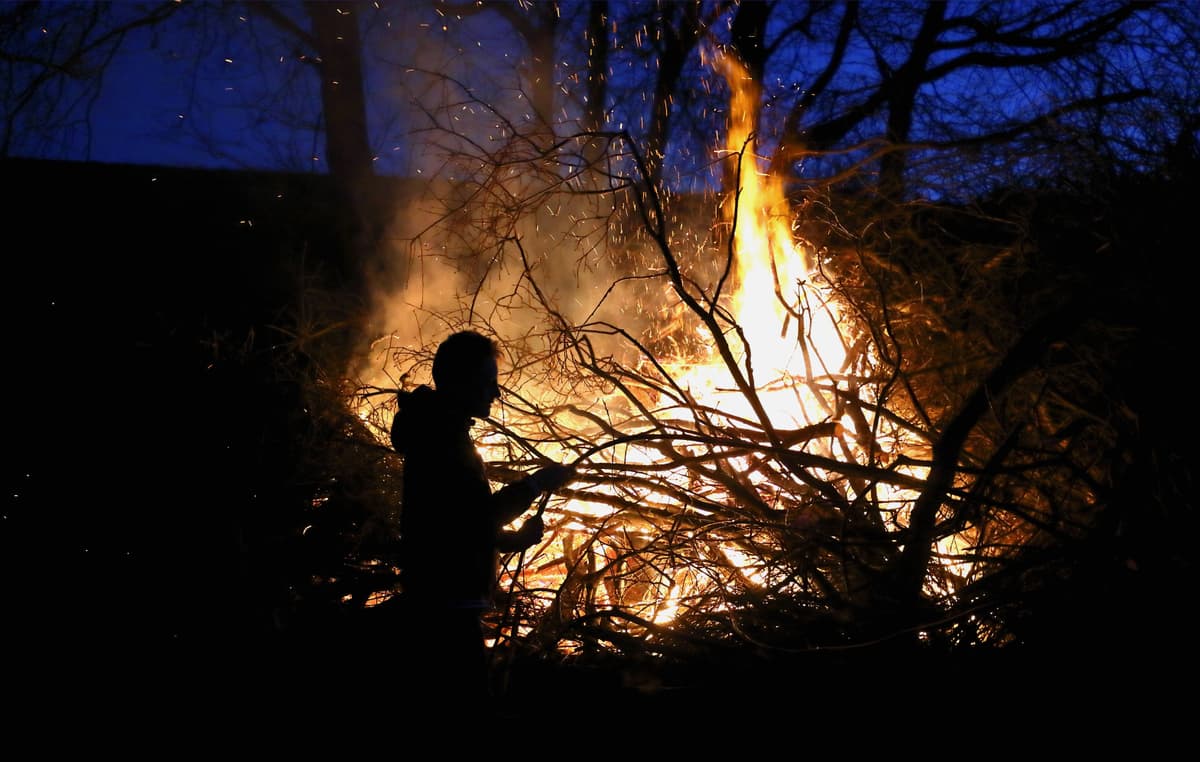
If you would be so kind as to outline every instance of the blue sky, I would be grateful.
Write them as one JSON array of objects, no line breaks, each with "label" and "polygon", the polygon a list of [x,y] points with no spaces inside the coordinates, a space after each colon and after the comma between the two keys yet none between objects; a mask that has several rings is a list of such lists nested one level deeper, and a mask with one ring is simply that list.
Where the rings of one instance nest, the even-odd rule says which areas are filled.
[{"label": "blue sky", "polygon": [[[96,98],[74,110],[71,123],[47,130],[37,119],[18,125],[10,155],[112,162],[322,172],[319,93],[313,66],[299,62],[300,46],[262,19],[239,19],[237,5],[197,3],[158,26],[133,30],[104,70],[103,85]],[[519,71],[513,30],[489,14],[460,20],[446,32],[428,6],[413,0],[407,4],[388,6],[396,27],[375,30],[368,41],[375,46],[365,60],[380,63],[368,69],[368,100],[379,174],[413,174],[417,162],[434,163],[427,151],[411,151],[413,114],[408,105],[423,90],[403,73],[406,62],[479,83],[485,98],[495,103],[513,92]],[[965,70],[924,93],[919,108],[937,114],[939,127],[958,125],[968,135],[982,120],[1008,116],[1015,120],[1044,109],[1065,85],[1052,82],[1046,72],[1036,67],[1016,72]],[[1109,63],[1162,89],[1179,76],[1195,77],[1194,68],[1169,62],[1172,37],[1166,35],[1153,47],[1135,48],[1142,59],[1108,57]],[[818,45],[798,45],[781,58],[769,84],[785,96],[793,68],[798,84],[810,80],[829,52]],[[722,118],[719,110],[708,110],[708,122],[693,114],[694,126],[710,128],[691,137],[699,150],[669,146],[685,177],[701,177],[712,156],[698,141],[712,138]],[[1132,144],[1170,139],[1179,126],[1166,119],[1112,125],[1110,129],[1123,129]],[[874,60],[869,50],[855,48],[838,87],[850,94],[858,87],[869,87]],[[636,93],[614,88],[617,121],[627,120],[636,130],[642,118]],[[648,56],[624,50],[612,54],[613,69],[624,77],[636,77]],[[111,3],[114,18],[140,11],[141,4]],[[49,27],[64,5],[48,3],[39,11]],[[23,42],[34,46],[38,41],[35,27]],[[994,168],[985,160],[980,170],[990,175]],[[821,166],[805,168],[821,175]]]},{"label": "blue sky", "polygon": [[[205,23],[185,23],[189,20],[173,18],[155,26],[133,29],[103,68],[99,93],[89,94],[78,82],[63,78],[59,105],[78,99],[68,121],[51,129],[17,129],[11,155],[115,163],[135,163],[201,167],[322,171],[319,120],[320,99],[313,67],[299,63],[289,54],[295,47],[261,32],[270,26],[259,19],[253,35],[229,34],[229,18],[208,17]],[[408,165],[407,141],[396,140],[394,133],[386,150],[380,150],[378,172],[405,173]],[[387,99],[374,92],[367,98],[374,106]],[[381,85],[379,75],[369,75],[368,87]],[[53,20],[54,6],[50,5],[44,29]],[[394,115],[380,115],[397,129]],[[122,4],[113,4],[114,17],[121,15]],[[141,6],[127,5],[131,13]]]}]

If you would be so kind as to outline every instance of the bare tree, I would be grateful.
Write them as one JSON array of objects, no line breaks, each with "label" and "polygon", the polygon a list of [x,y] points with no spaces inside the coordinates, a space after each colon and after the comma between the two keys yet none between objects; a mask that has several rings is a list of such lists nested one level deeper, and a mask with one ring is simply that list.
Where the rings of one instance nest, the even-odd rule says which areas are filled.
[{"label": "bare tree", "polygon": [[297,48],[310,51],[299,58],[313,64],[319,73],[321,101],[320,114],[329,169],[346,216],[348,251],[345,274],[361,278],[374,258],[384,232],[387,209],[380,198],[382,187],[374,181],[374,157],[368,127],[364,71],[362,30],[364,26],[362,7],[356,3],[309,2],[304,5],[305,20],[289,17],[277,4],[253,2],[246,4],[251,12],[261,15],[289,36]]},{"label": "bare tree", "polygon": [[[930,160],[941,155],[966,164],[990,146],[1012,147],[1015,141],[1029,141],[1028,152],[1065,143],[1061,129],[1078,118],[1127,102],[1151,101],[1162,80],[1140,77],[1116,79],[1110,67],[1103,83],[1068,73],[1106,61],[1139,58],[1142,28],[1172,26],[1177,36],[1184,27],[1169,21],[1172,9],[1144,4],[1115,2],[1099,4],[1059,3],[1033,7],[1017,3],[999,3],[954,16],[945,3],[853,3],[810,8],[797,19],[780,18],[781,32],[766,44],[779,57],[813,43],[830,46],[829,55],[805,61],[792,58],[794,93],[778,92],[786,117],[773,160],[775,171],[791,171],[807,156],[838,150],[853,159],[849,167],[878,162],[879,188],[887,197],[903,198],[913,185],[906,177],[912,155],[924,156],[923,176],[932,175]],[[788,7],[779,4],[772,12],[783,15]],[[872,61],[875,70],[864,70],[860,64]],[[1138,68],[1117,67],[1127,74]]]},{"label": "bare tree", "polygon": [[61,149],[52,143],[65,143],[68,151],[87,154],[90,141],[90,112],[101,87],[106,68],[130,31],[164,22],[178,11],[178,4],[166,3],[122,9],[126,13],[114,13],[103,5],[90,3],[60,3],[49,6],[36,2],[8,3],[0,12],[0,72],[4,120],[0,127],[0,157],[37,154],[52,149]]}]

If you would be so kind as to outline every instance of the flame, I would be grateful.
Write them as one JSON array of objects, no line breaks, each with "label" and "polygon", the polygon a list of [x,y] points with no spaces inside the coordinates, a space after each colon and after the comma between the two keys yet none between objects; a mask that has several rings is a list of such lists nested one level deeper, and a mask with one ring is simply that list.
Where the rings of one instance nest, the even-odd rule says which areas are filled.
[{"label": "flame", "polygon": [[[814,255],[809,247],[796,240],[791,229],[794,215],[780,178],[765,171],[756,150],[755,128],[761,96],[759,84],[730,56],[720,56],[714,61],[729,83],[732,91],[725,154],[737,163],[736,194],[724,204],[732,228],[736,278],[731,310],[745,338],[741,343],[742,362],[772,423],[800,427],[827,418],[837,408],[834,401],[813,391],[818,381],[841,369],[847,357],[836,308],[814,283]],[[755,416],[747,396],[739,392],[726,367],[714,356],[699,364],[672,366],[700,402],[743,417]],[[852,429],[854,423],[847,418],[840,423]]]}]

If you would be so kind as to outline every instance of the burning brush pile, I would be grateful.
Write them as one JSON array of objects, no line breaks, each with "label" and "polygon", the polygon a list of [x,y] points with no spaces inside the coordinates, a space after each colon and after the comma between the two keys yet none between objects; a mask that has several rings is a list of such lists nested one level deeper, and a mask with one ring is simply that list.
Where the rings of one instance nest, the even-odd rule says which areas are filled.
[{"label": "burning brush pile", "polygon": [[[1124,437],[1130,436],[1102,386],[1128,336],[1097,323],[1077,282],[1013,289],[1033,273],[1036,249],[1011,228],[986,215],[911,206],[848,209],[826,194],[791,195],[756,159],[753,107],[735,105],[725,145],[713,154],[727,189],[698,198],[655,188],[633,143],[622,133],[557,136],[511,132],[492,150],[460,140],[423,219],[410,212],[405,287],[383,299],[389,329],[365,358],[349,405],[381,448],[386,446],[396,390],[428,382],[432,350],[450,332],[468,327],[496,336],[508,356],[501,369],[502,400],[474,432],[497,486],[548,462],[578,463],[579,480],[540,505],[548,529],[541,544],[503,560],[502,605],[489,622],[496,649],[575,659],[617,654],[689,659],[746,649],[769,654],[858,648],[885,642],[944,649],[1018,645],[1034,636],[1031,602],[1079,573],[1120,576],[1137,569],[1137,558],[1110,540],[1121,497],[1112,487]],[[353,563],[376,570],[369,593],[344,596],[365,608],[400,593],[386,550],[372,554],[359,547]],[[373,525],[394,522],[400,510],[392,489]]]}]

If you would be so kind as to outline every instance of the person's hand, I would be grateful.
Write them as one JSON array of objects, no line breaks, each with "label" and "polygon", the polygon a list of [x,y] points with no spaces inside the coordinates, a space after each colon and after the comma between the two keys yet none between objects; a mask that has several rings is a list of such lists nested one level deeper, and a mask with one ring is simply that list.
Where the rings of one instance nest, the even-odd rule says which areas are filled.
[{"label": "person's hand", "polygon": [[575,478],[575,471],[574,467],[561,464],[551,464],[540,469],[532,475],[535,484],[541,492],[554,492]]},{"label": "person's hand", "polygon": [[521,537],[521,542],[527,547],[534,545],[541,541],[545,530],[544,520],[540,517],[535,515],[524,522],[521,528],[518,532]]}]

